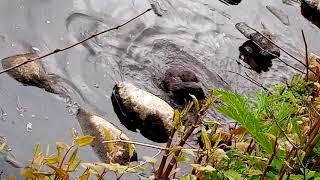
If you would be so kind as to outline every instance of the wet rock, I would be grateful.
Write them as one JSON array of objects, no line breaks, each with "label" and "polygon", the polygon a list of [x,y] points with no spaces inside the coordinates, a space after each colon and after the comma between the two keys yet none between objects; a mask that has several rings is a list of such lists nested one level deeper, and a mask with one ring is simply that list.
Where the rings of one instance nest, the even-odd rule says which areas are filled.
[{"label": "wet rock", "polygon": [[198,100],[202,100],[206,98],[204,92],[199,83],[199,79],[198,78],[194,72],[184,67],[180,66],[175,66],[177,67],[172,67],[168,69],[167,70],[162,78],[160,86],[161,89],[170,94],[171,97],[179,104],[184,104],[192,99],[190,95],[194,95]]},{"label": "wet rock", "polygon": [[102,142],[105,141],[105,136],[104,129],[109,130],[112,140],[130,140],[122,131],[112,124],[106,120],[100,117],[85,111],[81,107],[78,111],[77,116],[78,120],[83,132],[86,136],[88,134],[94,136],[95,138],[92,144],[91,144],[94,150],[98,155],[101,160],[108,163],[112,162],[113,163],[126,164],[130,161],[137,161],[137,155],[135,151],[133,157],[130,158],[129,154],[129,150],[128,143],[116,142],[118,143],[113,143],[114,147],[111,151],[106,144]]},{"label": "wet rock", "polygon": [[122,82],[115,85],[113,93],[111,97],[114,109],[120,120],[127,128],[133,131],[139,129],[142,135],[151,140],[157,142],[163,143],[167,141],[172,125],[172,120],[174,112],[173,108],[163,100],[152,94],[143,90],[138,88],[131,84],[126,82]]},{"label": "wet rock", "polygon": [[[59,77],[55,75],[51,75],[47,74],[46,70],[40,60],[38,60],[23,65],[7,72],[10,76],[25,85],[35,86],[44,89],[49,92],[51,93],[63,95],[67,93],[66,92],[64,88],[58,84],[58,81]],[[30,59],[33,59],[39,57],[36,53],[27,53],[25,54],[21,54],[12,56],[2,59],[2,66],[5,70],[6,69],[27,61]]]},{"label": "wet rock", "polygon": [[226,4],[233,5],[237,5],[243,0],[219,0],[222,2]]},{"label": "wet rock", "polygon": [[301,14],[307,19],[320,28],[320,1],[318,0],[301,0]]},{"label": "wet rock", "polygon": [[269,38],[267,39],[260,34],[256,32],[250,33],[252,31],[249,27],[244,24],[246,23],[237,23],[236,28],[246,37],[250,39],[247,41],[239,47],[240,55],[239,57],[246,63],[254,70],[259,73],[261,73],[261,71],[268,71],[269,69],[272,65],[272,60],[278,57],[280,57],[280,49],[274,45],[268,40],[269,39],[273,40],[275,38],[268,32],[262,32],[267,38]]}]

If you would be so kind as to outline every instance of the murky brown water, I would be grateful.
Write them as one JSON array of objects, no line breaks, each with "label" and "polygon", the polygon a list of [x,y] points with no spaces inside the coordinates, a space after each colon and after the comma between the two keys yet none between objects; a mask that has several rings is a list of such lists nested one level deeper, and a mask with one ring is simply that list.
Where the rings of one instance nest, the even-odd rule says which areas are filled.
[{"label": "murky brown water", "polygon": [[[247,72],[255,79],[263,83],[266,87],[286,80],[294,71],[275,59],[270,72],[258,74],[247,69],[237,64],[239,54],[238,47],[247,39],[233,26],[237,23],[243,21],[260,30],[268,30],[274,34],[279,45],[301,58],[304,53],[304,48],[300,30],[305,30],[310,51],[320,54],[320,47],[318,47],[319,29],[306,20],[300,13],[299,6],[285,4],[278,0],[244,0],[237,6],[227,6],[219,1],[195,0],[159,0],[158,2],[164,11],[164,17],[157,17],[153,13],[149,13],[118,31],[103,35],[69,51],[46,58],[44,62],[50,72],[57,74],[66,79],[72,94],[73,99],[83,107],[104,117],[122,129],[134,140],[147,143],[152,143],[137,132],[128,131],[118,120],[113,110],[110,98],[113,86],[117,82],[125,80],[130,82],[153,93],[162,96],[163,92],[157,87],[157,78],[169,67],[178,64],[192,68],[199,75],[204,88],[213,87],[229,88],[245,94],[258,88],[254,85],[229,71],[242,73]],[[58,0],[1,0],[0,5],[0,51],[1,59],[5,57],[26,52],[32,49],[39,49],[41,55],[60,47],[68,45],[84,38],[91,34],[119,24],[149,8],[149,2],[145,0],[74,0],[70,1]],[[70,141],[68,128],[75,128],[80,130],[78,123],[73,114],[73,108],[62,99],[37,88],[24,86],[15,81],[7,75],[0,75],[0,106],[3,111],[3,117],[0,121],[0,135],[6,137],[17,158],[24,162],[28,161],[32,156],[33,149],[37,143],[53,145],[57,141]],[[284,23],[265,6],[271,6],[282,10],[288,17],[289,23]],[[98,160],[90,148],[86,148],[80,156],[89,161]],[[157,151],[137,147],[140,156],[151,155]],[[282,53],[281,58],[294,66],[301,68],[301,65]],[[32,123],[32,129],[26,127]],[[220,77],[229,84],[225,84]]]}]

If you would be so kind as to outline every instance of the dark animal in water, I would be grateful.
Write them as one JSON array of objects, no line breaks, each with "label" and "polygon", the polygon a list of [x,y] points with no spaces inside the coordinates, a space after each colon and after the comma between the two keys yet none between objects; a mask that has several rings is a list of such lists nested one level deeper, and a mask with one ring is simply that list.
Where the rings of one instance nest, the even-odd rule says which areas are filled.
[{"label": "dark animal in water", "polygon": [[[44,89],[48,92],[62,95],[66,94],[66,90],[61,86],[58,83],[58,76],[54,75],[51,75],[47,74],[46,70],[40,60],[36,60],[28,63],[21,66],[8,71],[7,73],[13,78],[25,85],[29,85],[38,87]],[[27,61],[30,59],[34,59],[38,57],[40,57],[35,53],[27,53],[25,54],[21,54],[12,56],[2,59],[1,63],[3,68],[6,69]]]},{"label": "dark animal in water", "polygon": [[130,158],[128,143],[119,142],[113,143],[113,148],[109,149],[108,145],[104,143],[106,135],[105,134],[105,128],[109,132],[112,140],[130,140],[122,131],[112,124],[106,120],[102,118],[91,113],[87,112],[80,108],[78,111],[77,116],[79,123],[84,134],[88,134],[94,136],[95,138],[92,144],[91,144],[94,150],[98,155],[102,161],[109,163],[111,162],[113,163],[126,164],[130,161],[137,161],[137,156],[136,151]]},{"label": "dark animal in water", "polygon": [[126,82],[122,82],[115,85],[113,93],[111,97],[114,109],[120,120],[129,130],[135,131],[139,129],[141,134],[147,138],[153,141],[163,143],[167,141],[169,136],[170,131],[172,127],[172,120],[174,112],[173,108],[163,100],[152,94],[136,87],[136,86]]},{"label": "dark animal in water", "polygon": [[198,100],[202,100],[206,98],[204,92],[199,83],[199,79],[198,78],[193,71],[190,70],[181,66],[182,67],[172,67],[168,69],[165,73],[163,79],[162,77],[160,88],[164,90],[165,92],[169,93],[172,98],[173,99],[179,104],[184,104],[184,103],[189,101],[192,99],[190,95],[194,95]]},{"label": "dark animal in water", "polygon": [[263,33],[267,38],[256,32],[252,32],[252,30],[244,23],[237,23],[236,28],[246,37],[250,39],[247,41],[239,47],[240,55],[239,57],[245,62],[254,70],[259,73],[261,73],[261,71],[268,71],[269,69],[272,65],[272,60],[276,58],[280,57],[280,49],[269,41],[268,39],[272,40],[274,39],[271,34],[267,32],[263,32]]}]

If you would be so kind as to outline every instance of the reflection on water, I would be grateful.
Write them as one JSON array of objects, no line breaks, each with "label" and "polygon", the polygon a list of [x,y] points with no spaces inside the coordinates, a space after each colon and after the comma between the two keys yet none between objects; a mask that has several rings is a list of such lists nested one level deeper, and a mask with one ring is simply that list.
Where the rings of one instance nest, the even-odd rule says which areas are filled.
[{"label": "reflection on water", "polygon": [[[294,71],[275,59],[269,72],[258,74],[251,71],[237,63],[239,55],[238,47],[247,40],[234,26],[239,22],[244,22],[260,30],[267,30],[273,34],[277,43],[299,58],[303,57],[303,42],[299,31],[303,26],[311,52],[320,53],[317,44],[318,28],[309,22],[301,16],[299,6],[292,6],[292,1],[283,3],[278,0],[259,1],[253,0],[244,0],[236,6],[229,6],[219,1],[195,0],[152,0],[161,6],[162,17],[157,16],[151,12],[124,27],[91,40],[69,51],[49,57],[44,61],[50,72],[57,74],[67,80],[70,85],[73,99],[83,107],[104,117],[126,132],[131,139],[147,143],[151,142],[136,132],[128,131],[119,121],[113,110],[110,98],[114,84],[121,81],[128,81],[159,96],[165,96],[164,92],[158,88],[159,78],[168,68],[178,65],[188,67],[198,74],[202,88],[216,87],[233,89],[241,93],[247,93],[259,88],[230,71],[241,73],[247,72],[253,78],[267,86],[286,80]],[[38,48],[42,54],[78,41],[94,33],[120,24],[150,7],[149,1],[145,0],[75,0],[71,1],[55,0],[36,0],[32,1],[10,0],[2,0],[0,4],[0,49],[2,58],[15,54],[19,54],[28,51],[29,46]],[[13,145],[17,157],[25,161],[32,156],[32,151],[36,143],[52,144],[56,141],[70,141],[68,134],[68,129],[74,127],[80,130],[77,120],[68,112],[67,105],[60,98],[35,88],[22,86],[6,75],[1,75],[0,80],[0,90],[1,106],[7,114],[5,123],[1,121],[0,134],[7,137]],[[19,116],[15,109],[17,95],[27,106],[27,111],[24,117]],[[97,159],[90,149],[86,149],[82,156],[90,161]],[[292,65],[302,69],[301,65],[282,53],[281,58]],[[144,154],[151,155],[152,151],[137,146],[141,158]],[[26,132],[26,126],[28,122],[32,123],[32,132]],[[36,118],[32,118],[31,114],[37,114]],[[275,9],[281,9],[281,13]]]}]

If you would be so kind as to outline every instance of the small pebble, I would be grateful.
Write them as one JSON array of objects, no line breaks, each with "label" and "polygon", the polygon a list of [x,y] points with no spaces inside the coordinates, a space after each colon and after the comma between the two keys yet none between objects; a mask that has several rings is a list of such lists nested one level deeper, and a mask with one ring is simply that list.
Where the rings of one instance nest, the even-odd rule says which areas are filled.
[{"label": "small pebble", "polygon": [[96,88],[99,88],[99,84],[94,84],[95,89]]},{"label": "small pebble", "polygon": [[50,24],[52,22],[49,20],[44,21],[47,23],[45,24]]}]

